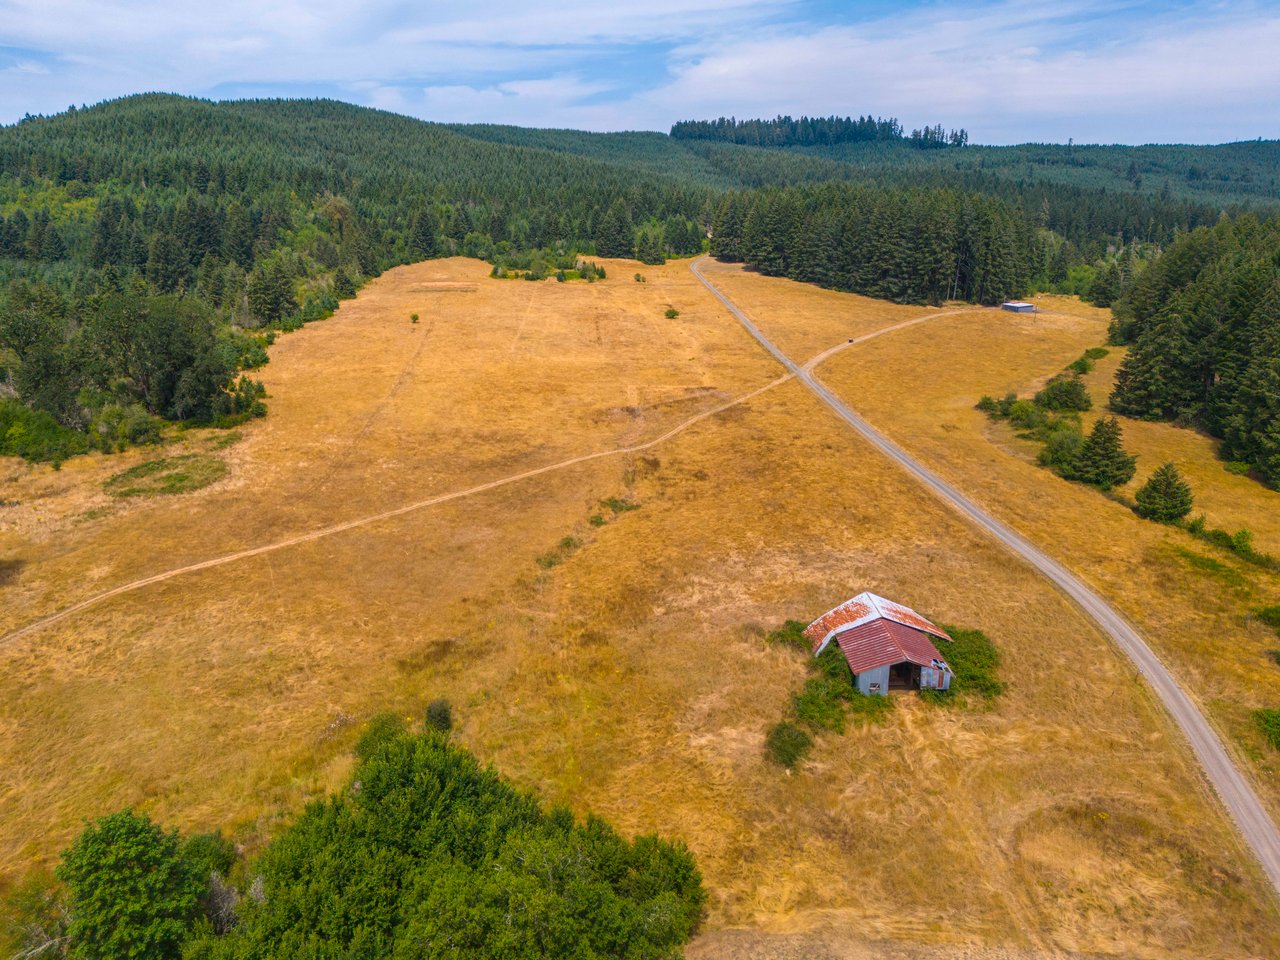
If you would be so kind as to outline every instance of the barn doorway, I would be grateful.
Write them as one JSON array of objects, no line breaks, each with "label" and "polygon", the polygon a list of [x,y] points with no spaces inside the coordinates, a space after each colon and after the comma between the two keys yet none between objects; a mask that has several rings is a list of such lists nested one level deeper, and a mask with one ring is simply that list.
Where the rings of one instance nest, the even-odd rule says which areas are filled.
[{"label": "barn doorway", "polygon": [[891,666],[888,687],[889,691],[907,691],[920,689],[920,666],[905,661]]}]

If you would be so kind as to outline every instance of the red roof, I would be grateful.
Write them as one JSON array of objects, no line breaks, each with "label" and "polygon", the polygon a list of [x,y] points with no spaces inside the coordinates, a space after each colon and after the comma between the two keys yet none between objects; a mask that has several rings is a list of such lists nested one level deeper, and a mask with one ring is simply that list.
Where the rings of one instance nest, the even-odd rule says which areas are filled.
[{"label": "red roof", "polygon": [[810,624],[805,631],[805,635],[811,642],[815,654],[819,652],[833,636],[845,630],[878,620],[888,621],[950,641],[949,635],[912,609],[869,592],[864,592],[829,611]]},{"label": "red roof", "polygon": [[907,661],[923,666],[936,666],[936,662],[946,662],[932,642],[928,633],[880,617],[838,633],[835,639],[854,674]]}]

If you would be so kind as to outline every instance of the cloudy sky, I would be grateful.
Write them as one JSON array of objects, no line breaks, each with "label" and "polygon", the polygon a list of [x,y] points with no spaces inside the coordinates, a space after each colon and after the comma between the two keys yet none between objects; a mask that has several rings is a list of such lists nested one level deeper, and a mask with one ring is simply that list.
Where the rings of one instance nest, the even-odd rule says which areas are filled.
[{"label": "cloudy sky", "polygon": [[223,0],[199,4],[184,0],[0,0],[0,123],[137,92],[159,90],[210,98],[327,96],[438,121],[481,121],[603,130],[666,129],[677,119],[866,113],[897,117],[908,127],[939,122],[968,129],[974,142],[1212,142],[1280,136],[1280,2],[1127,2],[1123,0],[1028,0],[1014,3],[800,0],[691,0],[511,2]]}]

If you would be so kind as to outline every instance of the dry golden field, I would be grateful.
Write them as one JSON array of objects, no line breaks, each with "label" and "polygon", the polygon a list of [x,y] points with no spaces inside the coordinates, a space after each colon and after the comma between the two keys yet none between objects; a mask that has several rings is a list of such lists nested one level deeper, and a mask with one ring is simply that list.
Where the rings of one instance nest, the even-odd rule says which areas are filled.
[{"label": "dry golden field", "polygon": [[[340,781],[359,722],[382,708],[417,716],[434,696],[453,700],[462,742],[545,799],[606,816],[625,831],[680,835],[697,853],[711,897],[706,926],[690,957],[1267,957],[1280,955],[1280,912],[1182,745],[1127,663],[1053,590],[875,455],[794,382],[784,382],[640,452],[596,459],[125,592],[0,646],[0,873],[10,880],[56,854],[85,818],[130,804],[183,829],[228,828],[250,849],[307,800]],[[3,461],[0,634],[136,579],[409,505],[590,453],[635,446],[776,380],[780,370],[678,262],[655,268],[609,262],[610,280],[592,285],[488,280],[487,265],[458,258],[392,270],[328,320],[278,340],[264,375],[271,415],[227,436],[194,430],[171,451],[208,450],[228,459],[229,477],[199,492],[149,500],[112,501],[101,482],[155,451],[69,461],[60,472]],[[1226,605],[1264,590],[1251,570],[1230,591],[1181,559],[1176,536],[1031,466],[1024,448],[971,409],[979,393],[1027,388],[1102,339],[1103,316],[1027,319],[963,310],[853,347],[822,368],[823,376],[876,423],[1062,556],[1121,603],[1203,697],[1250,697],[1213,715],[1250,744],[1239,710],[1280,696],[1245,667],[1268,639]],[[864,588],[896,598],[941,621],[983,628],[1002,649],[1009,690],[991,709],[941,710],[905,697],[885,724],[822,737],[807,767],[791,777],[762,761],[763,738],[803,676],[803,661],[763,643],[763,630],[788,617],[811,617]],[[893,306],[713,265],[707,272],[799,360],[849,338],[937,310]],[[641,505],[618,515],[599,502],[616,495]],[[1269,532],[1223,487],[1267,547]],[[1185,548],[1238,568],[1202,544]],[[1171,443],[1152,425],[1141,443]]]}]

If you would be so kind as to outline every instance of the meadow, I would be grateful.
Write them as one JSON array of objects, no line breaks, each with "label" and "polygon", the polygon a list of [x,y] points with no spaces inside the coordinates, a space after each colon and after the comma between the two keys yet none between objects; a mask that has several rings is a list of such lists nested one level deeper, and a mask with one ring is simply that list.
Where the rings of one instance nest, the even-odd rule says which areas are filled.
[{"label": "meadow", "polygon": [[[55,856],[86,818],[130,805],[183,829],[225,828],[251,851],[312,798],[342,783],[361,722],[382,709],[417,717],[433,698],[450,699],[462,744],[547,801],[601,814],[626,833],[654,831],[688,841],[707,880],[709,913],[690,957],[789,955],[951,957],[980,946],[995,956],[1258,957],[1280,954],[1277,906],[1168,721],[1126,663],[1057,592],[878,457],[781,372],[678,261],[657,268],[610,260],[604,283],[495,281],[482,262],[453,258],[393,269],[326,320],[277,340],[262,371],[270,414],[231,433],[192,430],[166,448],[70,459],[59,471],[2,461],[0,636],[110,587],[582,456],[646,443],[699,415],[775,384],[645,450],[606,456],[129,591],[0,645],[0,873],[8,883]],[[1268,641],[1239,611],[1266,590],[1260,575],[1034,466],[1028,446],[971,408],[980,394],[1029,389],[1104,337],[1106,314],[1062,303],[1037,319],[959,309],[846,350],[819,370],[858,410],[1015,525],[1053,545],[1140,624],[1262,774],[1268,761],[1240,712],[1280,697],[1245,655]],[[764,761],[764,736],[806,674],[803,659],[763,639],[786,618],[808,619],[865,588],[903,601],[938,621],[981,628],[1000,649],[1007,692],[991,706],[947,711],[905,697],[886,722],[824,737],[794,775]],[[888,304],[714,265],[707,272],[798,360],[873,330],[941,311]],[[113,498],[104,482],[163,455],[218,457],[227,475],[196,491]],[[1264,550],[1276,534],[1234,492],[1239,476],[1214,493],[1208,460],[1190,478],[1213,521],[1247,518]],[[1187,441],[1166,425],[1127,430],[1144,476],[1166,445]],[[1226,589],[1180,557],[1179,546],[1219,561],[1248,585]],[[1091,389],[1105,393],[1110,358],[1090,375]]]}]

